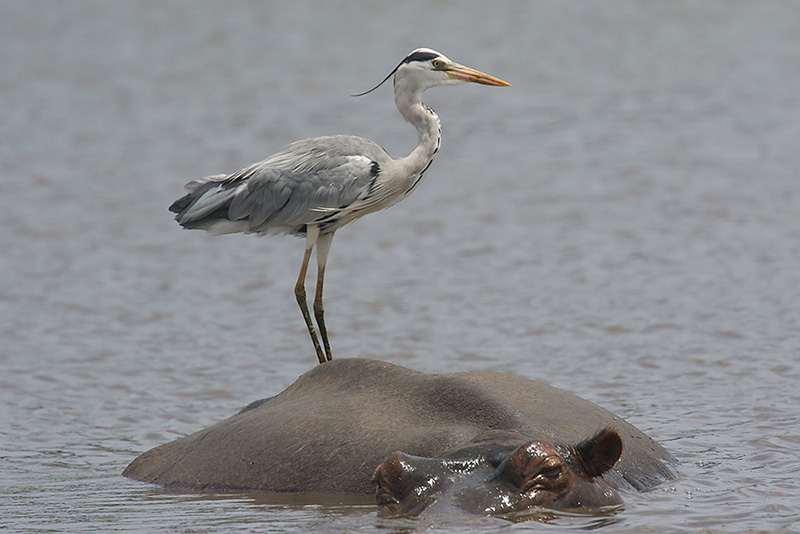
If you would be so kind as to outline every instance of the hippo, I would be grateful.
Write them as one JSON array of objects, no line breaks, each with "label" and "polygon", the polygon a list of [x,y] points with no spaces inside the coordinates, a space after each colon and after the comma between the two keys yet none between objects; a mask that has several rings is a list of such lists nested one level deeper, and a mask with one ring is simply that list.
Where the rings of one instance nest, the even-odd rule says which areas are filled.
[{"label": "hippo", "polygon": [[279,395],[251,403],[234,416],[190,435],[156,447],[138,456],[124,471],[123,476],[164,486],[201,490],[258,490],[270,492],[330,492],[375,495],[380,516],[416,516],[435,504],[444,503],[473,514],[508,517],[542,509],[578,511],[595,511],[622,506],[620,491],[645,490],[676,477],[677,462],[663,447],[620,417],[588,401],[540,381],[505,373],[478,371],[444,374],[428,374],[380,361],[355,358],[330,361],[306,373]]}]

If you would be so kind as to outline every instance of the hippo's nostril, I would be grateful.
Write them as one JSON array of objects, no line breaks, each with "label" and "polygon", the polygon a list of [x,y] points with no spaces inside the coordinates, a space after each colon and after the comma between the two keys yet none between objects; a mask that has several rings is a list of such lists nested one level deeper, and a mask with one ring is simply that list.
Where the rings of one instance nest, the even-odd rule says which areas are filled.
[{"label": "hippo's nostril", "polygon": [[394,494],[391,487],[379,472],[376,472],[376,474],[373,478],[377,486],[375,493],[376,504],[378,508],[378,515],[382,517],[387,517],[397,515],[400,504],[399,500]]},{"label": "hippo's nostril", "polygon": [[375,492],[376,503],[379,509],[379,515],[384,516],[396,515],[399,505],[403,490],[400,482],[402,473],[401,464],[402,456],[396,453],[389,457],[386,461],[377,467],[371,479],[372,483],[377,486]]},{"label": "hippo's nostril", "polygon": [[378,488],[376,491],[376,502],[378,506],[382,506],[393,505],[399,504],[399,500],[386,490],[382,488]]}]

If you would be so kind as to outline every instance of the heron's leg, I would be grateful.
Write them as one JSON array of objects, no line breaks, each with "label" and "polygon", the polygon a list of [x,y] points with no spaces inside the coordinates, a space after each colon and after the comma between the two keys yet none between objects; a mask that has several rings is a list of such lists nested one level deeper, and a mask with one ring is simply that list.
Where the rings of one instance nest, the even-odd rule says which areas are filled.
[{"label": "heron's leg", "polygon": [[326,359],[321,347],[312,322],[306,299],[305,282],[308,264],[310,259],[312,250],[317,240],[319,233],[318,227],[311,225],[307,226],[307,236],[306,247],[302,265],[295,288],[295,294],[297,301],[302,313],[318,358],[319,363],[325,363]]},{"label": "heron's leg", "polygon": [[332,355],[324,319],[324,309],[322,297],[323,292],[324,276],[327,259],[333,237],[333,233],[327,233],[319,236],[317,243],[317,262],[318,268],[315,298],[313,307],[315,316],[325,350],[326,356],[328,361],[332,360]]}]

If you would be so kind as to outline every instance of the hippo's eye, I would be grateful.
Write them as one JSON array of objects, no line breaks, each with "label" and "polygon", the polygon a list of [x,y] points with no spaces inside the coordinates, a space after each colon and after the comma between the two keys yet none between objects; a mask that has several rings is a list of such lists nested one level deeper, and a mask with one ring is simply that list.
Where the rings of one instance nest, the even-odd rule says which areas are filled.
[{"label": "hippo's eye", "polygon": [[553,466],[549,466],[545,468],[540,471],[539,476],[543,477],[549,480],[555,480],[561,475],[562,469],[560,465],[555,465]]},{"label": "hippo's eye", "polygon": [[562,466],[558,465],[552,466],[545,466],[523,484],[521,488],[521,492],[524,493],[537,490],[548,490],[560,485],[561,484]]},{"label": "hippo's eye", "polygon": [[555,486],[559,485],[559,480],[562,473],[562,468],[559,464],[554,466],[547,466],[540,470],[536,475],[529,479],[527,483],[523,486],[522,491],[527,492],[536,489],[549,489]]}]

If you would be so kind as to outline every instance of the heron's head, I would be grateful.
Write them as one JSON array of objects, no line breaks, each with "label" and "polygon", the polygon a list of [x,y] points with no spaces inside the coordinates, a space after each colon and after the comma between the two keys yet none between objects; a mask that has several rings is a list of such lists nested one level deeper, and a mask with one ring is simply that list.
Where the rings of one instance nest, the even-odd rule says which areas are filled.
[{"label": "heron's head", "polygon": [[494,86],[510,86],[510,84],[504,81],[466,66],[456,63],[437,51],[426,48],[418,48],[407,55],[389,75],[377,86],[357,96],[369,93],[381,85],[394,75],[394,83],[396,98],[400,93],[416,99],[424,90],[437,86],[453,85],[471,82]]},{"label": "heron's head", "polygon": [[495,86],[509,86],[510,84],[504,81],[466,66],[456,63],[437,51],[425,48],[419,48],[407,55],[398,67],[395,76],[395,84],[408,81],[413,86],[420,87],[424,90],[436,86],[461,84],[469,82]]}]

